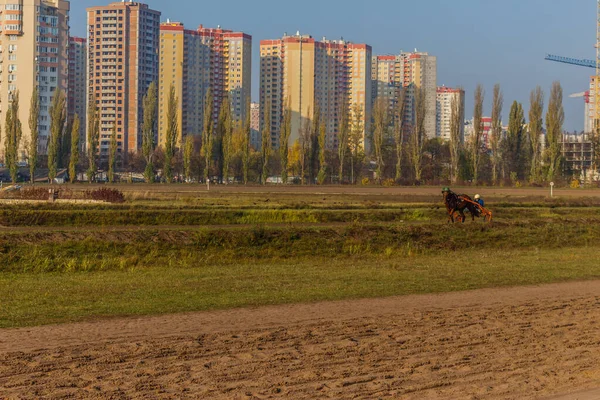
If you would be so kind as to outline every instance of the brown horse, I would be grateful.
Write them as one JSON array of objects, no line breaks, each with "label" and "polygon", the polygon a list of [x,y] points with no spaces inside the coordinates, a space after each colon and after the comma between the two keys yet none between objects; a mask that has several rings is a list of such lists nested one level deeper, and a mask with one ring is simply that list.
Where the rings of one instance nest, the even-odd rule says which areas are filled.
[{"label": "brown horse", "polygon": [[478,208],[474,204],[471,198],[467,195],[458,195],[450,190],[446,190],[448,191],[443,191],[444,201],[448,212],[449,218],[448,216],[449,222],[454,223],[455,221],[455,213],[460,214],[459,221],[464,223],[466,219],[464,212],[466,208],[470,213],[474,222],[475,217],[480,215]]}]

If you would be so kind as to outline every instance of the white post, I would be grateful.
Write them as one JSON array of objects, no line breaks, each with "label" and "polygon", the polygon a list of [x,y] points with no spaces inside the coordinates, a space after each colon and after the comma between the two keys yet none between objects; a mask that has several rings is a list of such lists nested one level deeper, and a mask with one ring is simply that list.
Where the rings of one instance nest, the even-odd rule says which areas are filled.
[{"label": "white post", "polygon": [[555,184],[553,183],[555,182],[550,182],[551,196],[552,198],[553,196],[553,189]]}]

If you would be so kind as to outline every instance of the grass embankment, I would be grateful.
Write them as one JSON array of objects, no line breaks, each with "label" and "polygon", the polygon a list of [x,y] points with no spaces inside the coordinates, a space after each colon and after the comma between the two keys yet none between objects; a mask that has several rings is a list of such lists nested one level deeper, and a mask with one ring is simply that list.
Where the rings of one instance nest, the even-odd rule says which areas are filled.
[{"label": "grass embankment", "polygon": [[[275,209],[232,209],[185,207],[151,207],[143,208],[135,206],[41,206],[29,208],[10,206],[0,209],[0,226],[11,227],[72,227],[125,226],[193,226],[299,223],[311,224],[352,223],[445,222],[447,217],[445,209],[439,205],[413,204],[401,204],[389,205],[385,208],[376,204],[366,204],[361,207],[355,206],[346,208],[341,205],[336,208],[321,209],[308,206],[304,209],[281,208]],[[512,204],[498,204],[493,206],[495,221],[536,221],[596,219],[600,219],[600,207],[587,207],[575,205],[543,207],[539,204],[528,204],[517,207]]]},{"label": "grass embankment", "polygon": [[229,265],[202,263],[198,266],[188,262],[185,267],[164,265],[155,267],[105,271],[90,273],[0,273],[0,291],[2,295],[0,306],[0,327],[14,327],[77,321],[101,317],[156,314],[314,301],[456,291],[489,287],[548,283],[567,280],[600,278],[600,250],[596,247],[537,250],[470,250],[448,254],[425,255],[416,257],[384,256],[367,256],[352,258],[305,258],[295,261],[237,263]]},{"label": "grass embankment", "polygon": [[485,287],[533,284],[600,277],[599,257],[600,223],[584,212],[580,214],[567,213],[572,219],[561,217],[561,210],[544,210],[548,215],[540,217],[541,210],[535,210],[537,217],[530,220],[502,220],[491,226],[480,223],[449,226],[441,222],[412,224],[351,224],[334,227],[243,227],[164,230],[151,228],[139,230],[123,228],[107,231],[95,229],[84,232],[57,231],[8,233],[0,234],[0,327],[12,327],[76,321],[99,317],[152,314],[227,308],[231,307],[465,290]]},{"label": "grass embankment", "polygon": [[496,223],[492,226],[480,224],[449,225],[436,223],[381,225],[352,224],[329,227],[254,227],[208,228],[184,230],[158,229],[129,230],[124,228],[116,230],[60,231],[28,232],[0,234],[0,272],[42,273],[53,272],[87,272],[109,270],[124,270],[141,268],[203,266],[215,264],[225,265],[270,260],[282,260],[319,257],[333,258],[386,255],[390,257],[429,255],[444,253],[451,257],[462,251],[473,249],[508,250],[529,248],[549,249],[594,246],[600,241],[600,224],[598,220],[547,222],[541,220],[536,222],[526,221]]},{"label": "grass embankment", "polygon": [[0,208],[0,237],[0,327],[14,327],[85,320],[100,317],[142,315],[227,308],[231,307],[451,291],[486,287],[531,284],[600,277],[600,209],[598,199],[522,199],[518,204],[499,197],[492,202],[495,224],[473,223],[446,225],[446,211],[435,198],[386,196],[274,194],[230,194],[217,194],[166,201],[131,199],[124,205],[67,205],[63,204],[9,205]]}]

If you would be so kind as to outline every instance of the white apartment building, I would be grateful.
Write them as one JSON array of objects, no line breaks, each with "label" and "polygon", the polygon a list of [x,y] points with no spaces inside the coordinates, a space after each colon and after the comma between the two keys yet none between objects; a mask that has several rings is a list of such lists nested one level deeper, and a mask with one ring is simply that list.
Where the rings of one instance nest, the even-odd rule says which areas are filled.
[{"label": "white apartment building", "polygon": [[[448,88],[448,87],[443,86],[437,88],[436,126],[437,136],[445,140],[450,140],[451,134],[451,126],[452,108],[453,102],[457,102],[462,108],[464,114],[465,98],[465,92],[461,89]],[[463,124],[464,115],[460,118],[460,141],[464,142],[464,122]]]}]

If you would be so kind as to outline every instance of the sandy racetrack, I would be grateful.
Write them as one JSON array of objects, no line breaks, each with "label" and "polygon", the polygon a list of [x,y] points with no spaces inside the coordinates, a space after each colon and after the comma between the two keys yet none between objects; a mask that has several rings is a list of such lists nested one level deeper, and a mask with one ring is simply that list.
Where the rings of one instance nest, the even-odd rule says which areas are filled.
[{"label": "sandy racetrack", "polygon": [[600,380],[600,282],[581,282],[522,288],[484,290],[462,293],[326,303],[105,321],[15,330],[0,330],[0,398],[197,398],[242,399],[284,398],[297,399],[333,398],[472,399],[517,399],[540,398],[597,387]]}]

